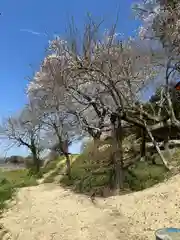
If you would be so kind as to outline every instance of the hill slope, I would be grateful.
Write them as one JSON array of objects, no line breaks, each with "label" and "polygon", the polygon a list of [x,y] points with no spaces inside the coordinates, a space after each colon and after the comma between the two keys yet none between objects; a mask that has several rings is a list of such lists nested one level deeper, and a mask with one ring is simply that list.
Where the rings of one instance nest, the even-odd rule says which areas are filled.
[{"label": "hill slope", "polygon": [[180,201],[180,176],[178,175],[165,182],[143,191],[129,194],[122,196],[116,196],[105,199],[97,199],[95,206],[87,197],[73,193],[54,184],[46,184],[33,187],[24,188],[20,190],[17,196],[17,204],[12,207],[9,211],[5,213],[1,221],[7,229],[9,229],[15,239],[23,240],[44,239],[48,240],[52,239],[57,240],[61,239],[66,240],[74,240],[117,239],[125,240],[132,239],[154,239],[154,231],[158,228],[169,226],[178,227],[180,224]]}]

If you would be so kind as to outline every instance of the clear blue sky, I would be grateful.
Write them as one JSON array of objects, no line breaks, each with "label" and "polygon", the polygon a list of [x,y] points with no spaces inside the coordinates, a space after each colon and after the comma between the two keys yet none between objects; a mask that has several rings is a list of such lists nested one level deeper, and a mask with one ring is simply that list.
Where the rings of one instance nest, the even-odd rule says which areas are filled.
[{"label": "clear blue sky", "polygon": [[[120,7],[118,27],[117,31],[126,35],[124,36],[134,35],[139,23],[133,19],[131,8],[132,0],[93,0],[89,1],[83,0],[10,0],[0,0],[0,11],[2,14],[0,17],[0,73],[0,118],[2,119],[7,116],[20,110],[27,101],[25,92],[25,88],[27,84],[25,77],[31,77],[34,71],[38,70],[39,65],[45,54],[45,49],[48,45],[48,38],[52,38],[54,33],[55,34],[65,35],[68,21],[72,15],[73,16],[78,27],[82,28],[87,12],[89,12],[97,19],[105,18],[105,22],[104,26],[107,28],[114,22],[117,15],[118,7]],[[23,154],[26,151],[14,149],[10,153]],[[73,146],[73,151],[76,151],[79,146]],[[44,35],[45,32],[48,33],[49,37]]]}]

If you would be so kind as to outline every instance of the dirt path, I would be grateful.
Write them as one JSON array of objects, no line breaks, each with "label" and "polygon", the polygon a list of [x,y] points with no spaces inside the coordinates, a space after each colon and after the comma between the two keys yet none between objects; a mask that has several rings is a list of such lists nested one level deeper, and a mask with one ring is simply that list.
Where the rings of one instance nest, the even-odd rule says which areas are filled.
[{"label": "dirt path", "polygon": [[6,228],[10,230],[14,239],[23,240],[99,240],[124,240],[135,239],[137,240],[154,239],[154,231],[158,228],[170,226],[176,227],[180,227],[180,176],[176,176],[167,182],[156,186],[147,190],[128,195],[112,197],[105,200],[101,199],[97,199],[97,204],[93,205],[87,197],[75,194],[56,185],[50,184],[41,185],[34,187],[21,189],[17,197],[17,204],[12,207],[9,211],[4,214],[4,218],[0,220]]}]

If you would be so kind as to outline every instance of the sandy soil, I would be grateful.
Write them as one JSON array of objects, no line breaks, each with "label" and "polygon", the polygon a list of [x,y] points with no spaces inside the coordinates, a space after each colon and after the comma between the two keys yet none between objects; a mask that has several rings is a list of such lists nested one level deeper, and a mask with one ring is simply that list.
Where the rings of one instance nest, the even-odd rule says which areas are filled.
[{"label": "sandy soil", "polygon": [[155,239],[154,235],[154,231],[159,228],[166,227],[180,227],[180,176],[178,175],[166,182],[144,191],[122,196],[116,196],[105,199],[97,199],[95,205],[85,196],[75,194],[68,190],[65,190],[59,186],[51,184],[45,184],[34,187],[21,189],[17,197],[17,202],[4,216],[0,221],[13,235],[8,239],[29,240],[115,240],[119,239],[123,240],[136,239],[136,240]]}]

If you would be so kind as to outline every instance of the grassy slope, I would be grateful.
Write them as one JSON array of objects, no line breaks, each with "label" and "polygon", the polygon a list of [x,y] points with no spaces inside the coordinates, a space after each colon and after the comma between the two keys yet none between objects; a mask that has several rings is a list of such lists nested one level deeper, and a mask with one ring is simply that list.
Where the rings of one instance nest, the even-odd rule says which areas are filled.
[{"label": "grassy slope", "polygon": [[[64,186],[71,186],[74,191],[87,193],[93,190],[98,194],[102,195],[104,189],[109,187],[110,173],[110,168],[104,167],[103,165],[92,163],[87,163],[83,158],[84,156],[80,155],[72,165],[72,179],[68,180],[67,176],[65,176],[61,179],[61,183]],[[161,165],[152,165],[145,162],[138,162],[130,171],[125,173],[125,187],[132,190],[136,191],[144,189],[162,181],[169,176],[165,168]]]},{"label": "grassy slope", "polygon": [[36,179],[34,176],[30,176],[28,170],[14,170],[12,171],[0,171],[0,210],[2,210],[6,205],[6,200],[8,200],[12,198],[14,194],[16,189],[21,187],[32,186],[37,184]]},{"label": "grassy slope", "polygon": [[42,170],[42,173],[45,174],[52,170],[56,168],[56,166],[60,161],[64,161],[64,157],[58,157],[60,158],[56,158],[55,160],[49,162],[46,166],[46,168],[45,166]]},{"label": "grassy slope", "polygon": [[[44,176],[44,183],[49,183],[53,182],[58,175],[64,173],[64,169],[66,168],[66,160],[63,156],[61,157],[60,157],[48,163],[48,164],[42,171],[44,175],[43,178]],[[77,155],[73,154],[72,156],[71,154],[71,163],[73,162]]]},{"label": "grassy slope", "polygon": [[[76,160],[72,162],[72,178],[70,181],[65,174],[61,179],[60,182],[64,187],[71,187],[74,191],[79,192],[87,193],[95,190],[98,195],[103,195],[103,190],[109,188],[109,184],[111,169],[105,164],[109,161],[110,153],[108,148],[103,149],[103,151],[93,154],[89,145],[81,155],[76,155]],[[136,191],[144,189],[162,181],[172,175],[166,171],[166,170],[158,158],[156,158],[158,165],[153,165],[147,162],[139,162],[130,169],[130,171],[125,173],[125,187],[131,190]],[[54,178],[58,171],[48,178],[46,182],[52,182]],[[176,152],[173,159],[177,160],[179,158],[180,152]],[[51,163],[51,168],[57,164],[59,160],[58,159]],[[60,160],[62,163],[61,167],[65,166],[65,160],[61,159]]]}]

